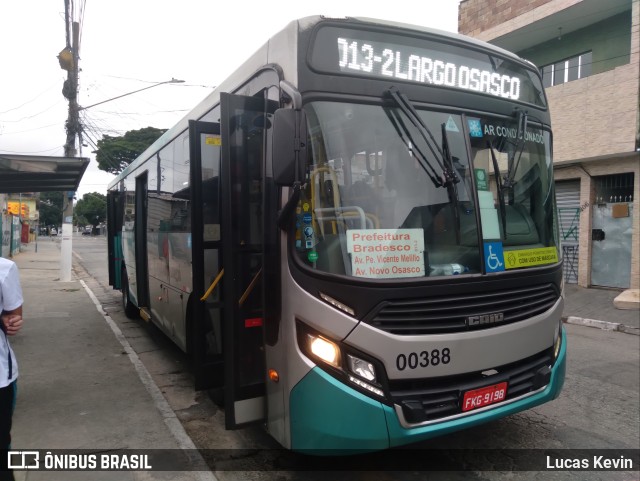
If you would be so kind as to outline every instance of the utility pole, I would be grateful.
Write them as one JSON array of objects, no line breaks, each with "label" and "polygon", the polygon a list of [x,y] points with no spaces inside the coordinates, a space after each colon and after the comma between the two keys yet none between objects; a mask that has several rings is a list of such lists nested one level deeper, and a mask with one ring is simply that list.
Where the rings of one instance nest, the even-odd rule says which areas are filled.
[{"label": "utility pole", "polygon": [[[76,143],[76,135],[80,133],[79,108],[77,97],[78,90],[79,54],[79,22],[72,22],[72,43],[71,47],[72,61],[67,71],[68,76],[63,88],[63,94],[69,101],[69,111],[66,126],[67,137],[64,149],[66,157],[73,157],[77,156]],[[60,271],[60,280],[64,282],[71,282],[72,248],[73,224],[73,201],[75,192],[69,191],[63,198],[63,214]],[[66,7],[69,0],[65,0]],[[67,26],[70,18],[67,17]]]},{"label": "utility pole", "polygon": [[76,134],[80,132],[79,109],[77,98],[78,87],[79,57],[79,22],[72,22],[72,43],[71,47],[72,57],[72,62],[68,72],[67,80],[63,88],[63,94],[69,101],[69,105],[68,118],[66,124],[67,139],[65,145],[65,157],[75,157],[77,153],[76,148]]}]

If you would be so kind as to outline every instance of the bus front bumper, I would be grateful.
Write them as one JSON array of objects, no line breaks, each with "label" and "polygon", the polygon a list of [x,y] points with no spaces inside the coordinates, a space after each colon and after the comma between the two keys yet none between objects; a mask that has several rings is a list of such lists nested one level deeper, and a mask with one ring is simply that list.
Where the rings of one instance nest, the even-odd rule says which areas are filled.
[{"label": "bus front bumper", "polygon": [[375,451],[422,441],[498,419],[545,403],[558,397],[564,383],[566,364],[566,333],[563,327],[561,348],[552,370],[549,384],[540,391],[510,402],[496,405],[492,408],[452,419],[425,425],[407,428],[402,426],[394,409],[361,393],[342,383],[317,367],[311,370],[292,390],[290,400],[291,449],[309,454],[326,455],[344,455]]}]

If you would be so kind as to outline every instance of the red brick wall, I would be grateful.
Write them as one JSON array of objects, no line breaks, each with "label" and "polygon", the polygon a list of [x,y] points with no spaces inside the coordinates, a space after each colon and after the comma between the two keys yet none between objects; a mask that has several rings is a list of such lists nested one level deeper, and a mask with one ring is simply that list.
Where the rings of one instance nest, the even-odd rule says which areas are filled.
[{"label": "red brick wall", "polygon": [[459,5],[458,24],[459,33],[472,36],[489,29],[552,1],[553,0],[462,0]]}]

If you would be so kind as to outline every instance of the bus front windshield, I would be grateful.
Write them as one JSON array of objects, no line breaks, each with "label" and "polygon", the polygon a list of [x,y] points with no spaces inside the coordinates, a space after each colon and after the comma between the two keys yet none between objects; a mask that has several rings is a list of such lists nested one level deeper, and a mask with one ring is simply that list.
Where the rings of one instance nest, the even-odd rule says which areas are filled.
[{"label": "bus front windshield", "polygon": [[413,278],[488,273],[557,262],[549,133],[540,129],[517,132],[518,119],[471,118],[455,113],[417,110],[418,122],[401,106],[379,106],[320,101],[305,106],[309,124],[310,157],[305,186],[297,211],[295,230],[295,250],[301,261],[310,267],[329,273],[364,278]]}]

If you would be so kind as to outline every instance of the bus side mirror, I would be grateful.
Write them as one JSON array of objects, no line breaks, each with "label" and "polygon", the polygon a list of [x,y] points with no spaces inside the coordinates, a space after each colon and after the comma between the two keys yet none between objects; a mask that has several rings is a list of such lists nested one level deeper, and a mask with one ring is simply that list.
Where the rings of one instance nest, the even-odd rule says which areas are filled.
[{"label": "bus side mirror", "polygon": [[275,111],[273,123],[272,152],[272,159],[274,182],[280,186],[290,186],[303,180],[307,161],[307,125],[305,112],[297,109],[279,109]]}]

